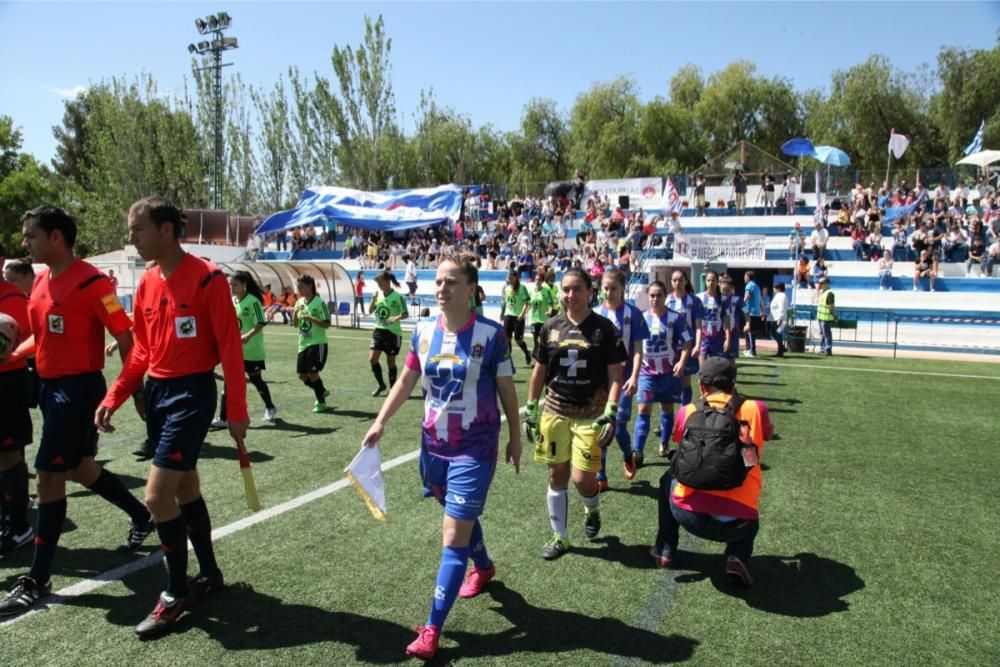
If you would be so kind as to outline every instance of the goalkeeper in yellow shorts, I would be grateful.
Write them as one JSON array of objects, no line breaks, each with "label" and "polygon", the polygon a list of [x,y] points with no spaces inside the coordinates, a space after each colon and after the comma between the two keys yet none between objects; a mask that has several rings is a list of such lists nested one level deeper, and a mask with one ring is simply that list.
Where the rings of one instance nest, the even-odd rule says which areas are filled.
[{"label": "goalkeeper in yellow shorts", "polygon": [[[554,535],[542,550],[542,557],[548,560],[556,559],[568,551],[568,485],[571,477],[582,498],[586,515],[584,528],[587,538],[596,538],[601,526],[597,473],[601,466],[601,452],[614,438],[618,402],[622,384],[622,363],[626,358],[626,351],[617,328],[611,321],[593,312],[589,305],[594,290],[590,276],[580,269],[572,268],[563,273],[559,292],[565,310],[542,325],[534,354],[535,364],[530,381],[525,428],[529,441],[534,444],[534,459],[549,465],[548,511]],[[544,406],[540,411],[539,401],[547,385]]]}]

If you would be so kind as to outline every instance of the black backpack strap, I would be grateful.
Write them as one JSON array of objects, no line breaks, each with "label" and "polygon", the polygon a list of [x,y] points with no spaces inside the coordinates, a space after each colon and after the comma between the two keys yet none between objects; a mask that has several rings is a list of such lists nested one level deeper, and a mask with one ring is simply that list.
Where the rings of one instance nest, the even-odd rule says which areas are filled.
[{"label": "black backpack strap", "polygon": [[745,401],[743,397],[739,395],[734,393],[730,398],[727,403],[727,407],[731,410],[734,416],[738,413],[742,406]]}]

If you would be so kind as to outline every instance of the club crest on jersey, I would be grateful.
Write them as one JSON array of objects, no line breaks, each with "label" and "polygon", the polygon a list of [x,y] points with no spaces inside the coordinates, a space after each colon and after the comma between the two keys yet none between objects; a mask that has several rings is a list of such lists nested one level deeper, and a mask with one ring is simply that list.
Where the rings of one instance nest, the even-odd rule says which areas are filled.
[{"label": "club crest on jersey", "polygon": [[559,342],[560,338],[560,333],[556,330],[551,330],[549,335],[548,343],[555,343]]},{"label": "club crest on jersey", "polygon": [[601,330],[597,329],[593,332],[592,337],[592,341],[595,345],[600,343],[601,337]]},{"label": "club crest on jersey", "polygon": [[419,354],[424,355],[429,351],[429,341],[425,339],[420,341],[419,348]]},{"label": "club crest on jersey", "polygon": [[470,357],[474,359],[481,359],[484,355],[485,349],[483,345],[479,343],[475,343],[472,347],[470,354]]},{"label": "club crest on jersey", "polygon": [[63,316],[50,314],[48,317],[48,329],[50,333],[59,334],[64,334],[64,320]]},{"label": "club crest on jersey", "polygon": [[187,316],[183,317],[175,317],[175,333],[177,338],[195,338],[197,335],[196,320],[194,316]]}]

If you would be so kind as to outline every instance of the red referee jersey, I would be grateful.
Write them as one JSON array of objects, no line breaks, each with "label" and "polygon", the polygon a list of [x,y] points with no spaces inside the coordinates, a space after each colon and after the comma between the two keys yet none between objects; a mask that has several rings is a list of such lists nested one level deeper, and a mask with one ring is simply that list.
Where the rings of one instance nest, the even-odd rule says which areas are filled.
[{"label": "red referee jersey", "polygon": [[211,371],[221,362],[225,378],[227,414],[232,421],[247,419],[246,384],[239,324],[233,308],[228,280],[217,266],[188,253],[168,278],[164,278],[158,266],[151,267],[141,278],[137,289],[134,312],[134,346],[127,357],[121,373],[102,402],[103,406],[118,408],[138,387],[144,374],[157,379],[174,378]]},{"label": "red referee jersey", "polygon": [[131,323],[116,295],[114,287],[108,277],[83,260],[76,259],[60,275],[53,277],[49,269],[43,269],[35,279],[28,305],[28,316],[35,341],[37,370],[41,378],[48,379],[102,370],[104,366],[105,329],[115,337],[131,327]]},{"label": "red referee jersey", "polygon": [[[11,283],[0,280],[0,312],[9,315],[17,322],[19,329],[19,340],[13,342],[15,347],[30,335],[30,325],[27,314],[27,307],[28,299],[21,289]],[[0,373],[21,369],[26,366],[26,359],[22,359],[0,363]]]}]

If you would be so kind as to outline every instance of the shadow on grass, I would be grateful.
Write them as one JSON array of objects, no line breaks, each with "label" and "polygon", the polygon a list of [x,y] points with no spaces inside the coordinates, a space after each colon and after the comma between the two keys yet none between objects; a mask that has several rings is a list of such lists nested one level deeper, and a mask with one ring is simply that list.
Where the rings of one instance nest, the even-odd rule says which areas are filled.
[{"label": "shadow on grass", "polygon": [[745,386],[749,385],[753,386],[757,385],[764,386],[787,386],[787,383],[774,382],[766,381],[753,381],[739,380],[738,383],[741,386]]},{"label": "shadow on grass", "polygon": [[627,545],[622,543],[619,537],[612,535],[606,535],[572,547],[569,555],[578,555],[591,558],[597,558],[611,562],[615,562],[627,567],[637,569],[649,569],[654,565],[649,555],[650,544]]},{"label": "shadow on grass", "polygon": [[[296,437],[314,435],[329,435],[340,429],[333,427],[317,427],[289,422],[279,417],[272,422],[262,424],[262,426],[252,429],[263,433],[267,433],[275,431],[282,431],[297,434],[290,437]],[[335,414],[332,412],[325,414]]]},{"label": "shadow on grass", "polygon": [[[145,487],[147,479],[119,473],[109,469],[112,473],[120,479],[127,489],[132,490]],[[78,484],[71,482],[67,482],[67,490],[76,489],[66,495],[70,499],[95,495],[93,492]],[[108,468],[109,460],[100,460],[96,463],[103,468]]]},{"label": "shadow on grass", "polygon": [[690,659],[698,642],[692,638],[676,635],[663,635],[633,627],[615,618],[593,616],[551,608],[533,606],[519,593],[506,587],[502,582],[492,582],[486,590],[499,606],[492,606],[490,610],[503,616],[513,627],[502,632],[484,635],[464,632],[445,632],[446,637],[457,642],[459,647],[443,649],[434,661],[441,664],[455,658],[472,659],[532,653],[543,654],[555,654],[582,649],[613,656],[636,659],[653,664],[676,662]]},{"label": "shadow on grass", "polygon": [[610,487],[606,493],[620,493],[632,496],[648,497],[654,500],[658,500],[658,483],[654,484],[650,481],[644,479],[636,481],[626,482],[621,486]]},{"label": "shadow on grass", "polygon": [[865,587],[865,583],[850,566],[812,553],[800,553],[793,556],[755,555],[748,564],[755,581],[751,589],[732,583],[724,573],[724,560],[721,554],[708,554],[679,551],[675,560],[675,568],[681,571],[693,569],[694,573],[682,574],[675,579],[678,584],[689,583],[709,578],[716,589],[726,594],[741,598],[751,607],[770,613],[796,617],[813,618],[849,610],[849,603],[842,598]]},{"label": "shadow on grass", "polygon": [[750,394],[742,394],[740,395],[747,399],[758,400],[764,402],[767,406],[769,410],[772,403],[785,403],[791,405],[796,405],[802,403],[801,399],[793,398],[767,397],[757,396]]},{"label": "shadow on grass", "polygon": [[[235,444],[229,443],[221,446],[212,444],[208,442],[203,442],[199,458],[206,459],[237,460],[237,452]],[[252,442],[248,449],[248,453],[251,463],[260,463],[272,461],[275,456],[262,452],[253,450]]]},{"label": "shadow on grass", "polygon": [[[183,634],[197,629],[229,651],[249,651],[270,650],[321,643],[334,642],[355,646],[355,661],[380,664],[405,662],[404,648],[416,636],[411,628],[377,618],[301,604],[288,603],[278,598],[255,591],[248,583],[235,583],[201,601],[181,616],[173,627],[172,634]],[[128,627],[137,624],[153,606],[162,583],[159,577],[151,577],[147,576],[132,576],[125,579],[125,584],[136,593],[134,603],[116,595],[90,594],[64,601],[65,604],[105,609],[107,621],[115,625]]]},{"label": "shadow on grass", "polygon": [[[146,556],[155,549],[157,540],[154,535],[143,547],[133,552],[119,553],[114,550],[118,543],[110,544],[105,548],[66,548],[59,546],[53,559],[51,569],[52,574],[77,579],[87,579],[142,558]],[[4,591],[9,590],[17,576],[28,573],[33,557],[33,548],[25,547],[4,556],[2,563],[4,568],[15,568],[15,572],[5,577],[0,585]],[[124,531],[120,537],[124,538]],[[63,534],[69,531],[64,529]]]},{"label": "shadow on grass", "polygon": [[374,420],[378,415],[378,411],[346,410],[335,409],[331,412],[336,416],[351,417],[362,419]]}]

